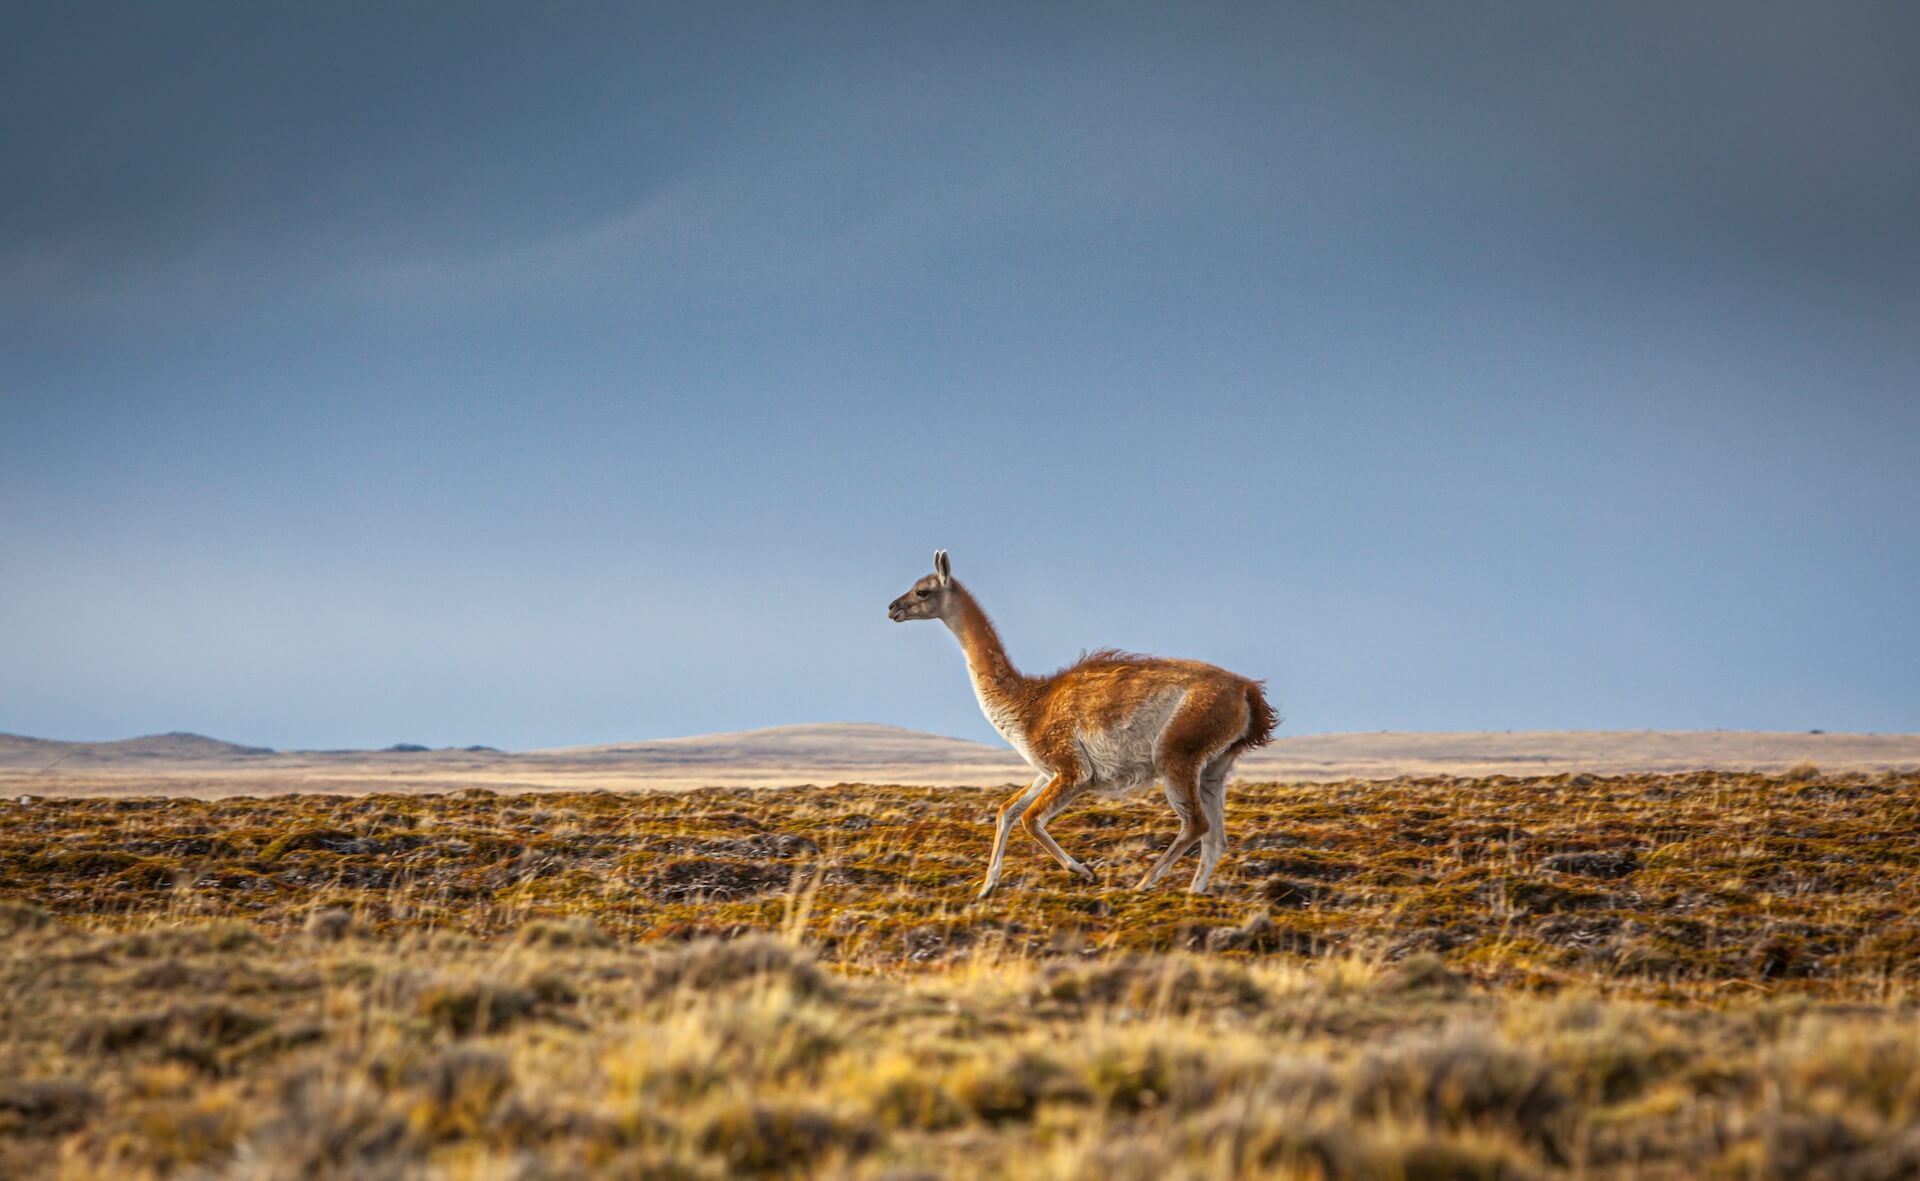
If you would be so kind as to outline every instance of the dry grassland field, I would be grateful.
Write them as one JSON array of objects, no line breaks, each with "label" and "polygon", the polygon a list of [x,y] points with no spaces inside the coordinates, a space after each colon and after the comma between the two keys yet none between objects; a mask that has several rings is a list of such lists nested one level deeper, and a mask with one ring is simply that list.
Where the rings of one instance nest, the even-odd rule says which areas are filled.
[{"label": "dry grassland field", "polygon": [[1000,895],[973,902],[1002,788],[900,787],[502,794],[486,789],[204,798],[7,798],[0,813],[0,1178],[510,1178],[631,1177],[1520,1179],[1573,1178],[1888,1179],[1920,1176],[1920,772],[1497,775],[1238,784],[1228,799],[1231,844],[1211,897],[1126,889],[1175,827],[1159,797],[1089,802],[1052,827],[1103,879],[1079,884],[1017,833]]}]

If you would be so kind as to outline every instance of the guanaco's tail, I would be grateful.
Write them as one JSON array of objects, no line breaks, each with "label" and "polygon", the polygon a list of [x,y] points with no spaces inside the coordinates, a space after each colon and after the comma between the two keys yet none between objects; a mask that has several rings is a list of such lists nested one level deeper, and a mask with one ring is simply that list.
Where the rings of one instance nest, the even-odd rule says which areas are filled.
[{"label": "guanaco's tail", "polygon": [[1229,748],[1231,754],[1236,756],[1246,750],[1266,745],[1272,738],[1281,719],[1266,700],[1263,682],[1253,681],[1247,684],[1246,697],[1249,713],[1248,727],[1244,735]]}]

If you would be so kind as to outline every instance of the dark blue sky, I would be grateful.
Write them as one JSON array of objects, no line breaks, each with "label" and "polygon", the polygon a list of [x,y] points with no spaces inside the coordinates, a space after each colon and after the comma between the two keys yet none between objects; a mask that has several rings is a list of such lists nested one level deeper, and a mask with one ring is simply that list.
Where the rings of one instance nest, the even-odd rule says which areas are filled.
[{"label": "dark blue sky", "polygon": [[989,738],[945,632],[888,624],[883,608],[946,547],[1029,670],[1105,644],[1208,659],[1271,681],[1291,731],[1547,728],[1920,728],[1920,16],[1911,5],[716,5],[10,5],[0,28],[0,730],[80,739],[184,728],[275,746],[586,743],[813,720],[874,720]]}]

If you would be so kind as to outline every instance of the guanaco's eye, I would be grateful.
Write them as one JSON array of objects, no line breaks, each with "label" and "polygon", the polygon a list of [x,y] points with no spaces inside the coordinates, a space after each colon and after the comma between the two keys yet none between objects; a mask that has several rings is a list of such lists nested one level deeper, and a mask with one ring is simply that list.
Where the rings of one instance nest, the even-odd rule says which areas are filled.
[{"label": "guanaco's eye", "polygon": [[920,588],[915,591],[916,596],[923,599],[929,596],[931,590],[924,588]]}]

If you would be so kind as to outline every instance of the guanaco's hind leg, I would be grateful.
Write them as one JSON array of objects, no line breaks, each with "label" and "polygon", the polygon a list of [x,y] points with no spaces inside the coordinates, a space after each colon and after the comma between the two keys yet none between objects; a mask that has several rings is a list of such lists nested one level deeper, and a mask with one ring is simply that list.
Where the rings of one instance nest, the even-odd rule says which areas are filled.
[{"label": "guanaco's hind leg", "polygon": [[1203,894],[1208,892],[1212,876],[1226,848],[1226,833],[1224,821],[1225,782],[1234,760],[1232,756],[1221,754],[1210,761],[1200,777],[1200,803],[1208,826],[1200,844],[1200,864],[1190,887],[1191,892]]},{"label": "guanaco's hind leg", "polygon": [[[1244,694],[1212,686],[1193,689],[1175,712],[1159,739],[1156,760],[1170,802],[1181,819],[1180,832],[1141,882],[1140,889],[1151,888],[1194,843],[1202,844],[1201,864],[1191,887],[1193,893],[1206,893],[1214,864],[1225,850],[1223,791],[1215,792],[1209,806],[1205,776],[1232,742],[1245,733],[1248,719]],[[1224,784],[1224,767],[1219,780]]]},{"label": "guanaco's hind leg", "polygon": [[1204,810],[1197,807],[1197,793],[1182,785],[1174,774],[1168,773],[1164,781],[1164,795],[1180,820],[1180,829],[1165,851],[1137,884],[1135,889],[1144,890],[1152,888],[1206,831],[1207,822]]}]

